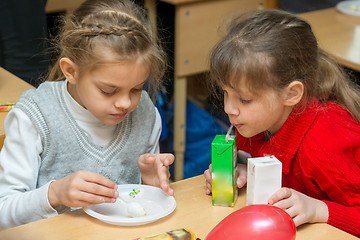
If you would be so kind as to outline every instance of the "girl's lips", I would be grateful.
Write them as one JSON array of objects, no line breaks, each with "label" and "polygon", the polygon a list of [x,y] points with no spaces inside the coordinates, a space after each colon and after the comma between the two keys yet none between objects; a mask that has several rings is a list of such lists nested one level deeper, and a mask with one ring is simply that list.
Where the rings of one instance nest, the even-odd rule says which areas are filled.
[{"label": "girl's lips", "polygon": [[233,126],[237,128],[240,128],[244,125],[242,124],[233,124]]},{"label": "girl's lips", "polygon": [[121,118],[125,117],[127,113],[125,111],[124,113],[116,114],[111,114],[111,116],[113,116],[115,118]]}]

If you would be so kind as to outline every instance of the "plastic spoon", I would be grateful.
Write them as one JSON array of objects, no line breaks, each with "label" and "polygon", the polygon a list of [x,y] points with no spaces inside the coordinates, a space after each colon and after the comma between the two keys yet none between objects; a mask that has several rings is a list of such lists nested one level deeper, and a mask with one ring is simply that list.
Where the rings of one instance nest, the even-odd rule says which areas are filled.
[{"label": "plastic spoon", "polygon": [[127,213],[129,217],[141,217],[146,216],[146,212],[144,208],[137,202],[125,200],[122,196],[119,196],[118,199],[122,203],[127,206],[126,207]]}]

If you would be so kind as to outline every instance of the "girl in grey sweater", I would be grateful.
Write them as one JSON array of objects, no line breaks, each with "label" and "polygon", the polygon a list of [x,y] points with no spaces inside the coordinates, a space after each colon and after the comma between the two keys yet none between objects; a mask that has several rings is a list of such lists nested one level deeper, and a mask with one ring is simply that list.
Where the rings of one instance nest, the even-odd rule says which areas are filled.
[{"label": "girl in grey sweater", "polygon": [[125,183],[141,183],[160,187],[170,195],[174,192],[169,186],[169,172],[168,167],[174,160],[173,154],[160,154],[158,142],[161,130],[161,118],[151,99],[143,89],[144,84],[148,83],[149,92],[156,92],[165,68],[164,55],[148,28],[141,8],[126,0],[115,1],[109,0],[94,1],[88,0],[64,20],[64,26],[58,41],[59,57],[51,71],[47,81],[40,85],[38,89],[25,92],[13,110],[9,112],[5,122],[6,139],[0,157],[0,230],[6,228],[53,216],[66,211],[73,207],[82,207],[105,202],[113,204],[118,196],[117,185]]}]

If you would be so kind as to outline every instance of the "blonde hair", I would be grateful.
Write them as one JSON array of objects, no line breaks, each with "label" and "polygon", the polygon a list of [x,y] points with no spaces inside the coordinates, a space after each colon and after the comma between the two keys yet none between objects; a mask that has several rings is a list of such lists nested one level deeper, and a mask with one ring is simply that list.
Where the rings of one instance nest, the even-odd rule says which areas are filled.
[{"label": "blonde hair", "polygon": [[233,19],[225,37],[217,44],[213,50],[210,61],[211,86],[217,90],[220,86],[237,86],[239,79],[245,79],[248,87],[254,93],[272,89],[276,91],[282,90],[295,80],[302,82],[304,86],[304,94],[301,103],[305,105],[310,98],[315,98],[322,102],[332,101],[346,108],[356,120],[360,122],[360,88],[350,80],[339,65],[324,51],[319,48],[315,37],[308,23],[295,15],[279,10],[260,10],[245,13]]},{"label": "blonde hair", "polygon": [[[159,88],[161,79],[164,73],[166,65],[165,54],[153,35],[146,18],[146,13],[144,9],[129,0],[87,0],[70,15],[64,18],[61,31],[55,42],[58,57],[57,61],[51,70],[48,77],[48,81],[58,81],[66,79],[59,66],[60,59],[66,57],[70,59],[76,64],[79,69],[80,73],[91,70],[100,64],[111,62],[120,62],[132,60],[141,57],[150,66],[149,81],[149,89],[153,94],[153,98]],[[100,46],[104,47],[112,51],[111,56],[116,59],[109,59],[108,56],[103,56],[100,52],[95,49]]]}]

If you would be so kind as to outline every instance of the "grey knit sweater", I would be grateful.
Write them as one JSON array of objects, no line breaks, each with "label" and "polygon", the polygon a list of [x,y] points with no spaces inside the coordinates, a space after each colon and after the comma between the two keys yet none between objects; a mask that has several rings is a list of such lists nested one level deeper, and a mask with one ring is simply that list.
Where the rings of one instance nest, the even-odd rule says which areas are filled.
[{"label": "grey knit sweater", "polygon": [[152,131],[155,120],[155,108],[147,93],[143,91],[140,102],[136,109],[126,117],[121,123],[116,126],[112,139],[106,147],[99,146],[90,141],[86,134],[82,130],[74,120],[66,106],[62,90],[61,89],[63,82],[45,82],[39,86],[37,90],[30,90],[24,93],[15,107],[19,108],[27,114],[36,127],[40,134],[43,147],[43,151],[41,154],[41,164],[38,175],[37,188],[54,179],[59,179],[80,170],[85,170],[98,173],[110,179],[118,184],[127,183],[138,183],[140,178],[140,173],[137,167],[137,160],[140,155],[148,152],[151,147],[148,144]]}]

